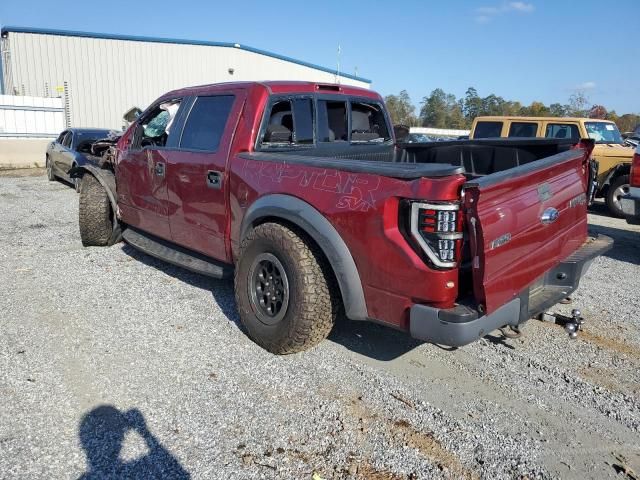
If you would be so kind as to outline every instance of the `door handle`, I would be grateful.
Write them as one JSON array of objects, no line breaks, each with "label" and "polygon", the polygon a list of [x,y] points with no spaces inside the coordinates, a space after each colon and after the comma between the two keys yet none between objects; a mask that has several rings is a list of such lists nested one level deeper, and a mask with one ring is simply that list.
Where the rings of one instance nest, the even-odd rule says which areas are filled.
[{"label": "door handle", "polygon": [[155,168],[155,172],[157,176],[164,176],[165,170],[165,164],[163,163],[156,163]]},{"label": "door handle", "polygon": [[222,185],[222,174],[221,172],[213,171],[209,171],[208,170],[206,179],[207,183],[207,186],[210,188],[217,189],[221,189]]}]

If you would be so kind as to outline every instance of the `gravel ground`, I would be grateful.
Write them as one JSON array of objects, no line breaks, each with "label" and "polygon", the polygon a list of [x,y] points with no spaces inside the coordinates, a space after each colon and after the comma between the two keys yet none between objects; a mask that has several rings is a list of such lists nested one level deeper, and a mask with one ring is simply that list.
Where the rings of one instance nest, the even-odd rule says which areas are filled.
[{"label": "gravel ground", "polygon": [[640,469],[640,349],[640,229],[606,216],[599,205],[589,217],[594,230],[615,237],[616,248],[595,262],[574,298],[574,304],[555,309],[567,313],[573,307],[581,308],[588,322],[580,339],[571,342],[556,325],[530,320],[521,339],[503,339],[496,334],[453,352],[413,340],[404,334],[371,324],[342,321],[327,341],[309,352],[285,357],[272,356],[252,343],[239,328],[231,283],[211,280],[155,260],[121,243],[110,248],[82,248],[77,228],[77,196],[71,188],[40,176],[3,176],[0,180],[0,332],[0,478],[112,478],[311,479],[315,472],[324,479],[636,478]]}]

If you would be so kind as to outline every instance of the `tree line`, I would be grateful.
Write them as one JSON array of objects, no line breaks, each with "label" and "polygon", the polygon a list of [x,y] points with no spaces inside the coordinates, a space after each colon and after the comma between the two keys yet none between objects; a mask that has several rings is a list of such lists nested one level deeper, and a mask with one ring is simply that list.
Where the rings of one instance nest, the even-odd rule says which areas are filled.
[{"label": "tree line", "polygon": [[578,91],[572,94],[566,104],[554,103],[549,105],[536,101],[527,106],[518,101],[506,100],[502,97],[491,94],[485,97],[480,97],[476,89],[471,87],[466,90],[464,98],[457,99],[455,95],[446,92],[440,88],[433,90],[429,96],[423,97],[418,114],[406,90],[402,90],[398,95],[389,95],[384,98],[394,124],[439,128],[462,129],[469,129],[474,118],[478,116],[529,116],[552,117],[586,117],[613,120],[622,132],[632,131],[640,122],[640,115],[628,113],[619,116],[614,110],[608,111],[603,105],[592,105],[584,92]]}]

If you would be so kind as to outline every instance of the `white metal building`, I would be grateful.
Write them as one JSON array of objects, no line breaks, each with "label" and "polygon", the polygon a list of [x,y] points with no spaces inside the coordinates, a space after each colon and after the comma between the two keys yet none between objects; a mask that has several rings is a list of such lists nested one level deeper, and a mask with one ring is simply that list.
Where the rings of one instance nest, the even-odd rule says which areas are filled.
[{"label": "white metal building", "polygon": [[243,45],[228,43],[130,36],[5,26],[1,31],[1,61],[0,94],[63,98],[66,125],[73,127],[97,127],[118,129],[123,125],[122,114],[132,106],[145,107],[162,94],[170,90],[186,86],[233,81],[256,80],[293,80],[325,82],[335,82],[369,88],[371,84],[369,80]]}]

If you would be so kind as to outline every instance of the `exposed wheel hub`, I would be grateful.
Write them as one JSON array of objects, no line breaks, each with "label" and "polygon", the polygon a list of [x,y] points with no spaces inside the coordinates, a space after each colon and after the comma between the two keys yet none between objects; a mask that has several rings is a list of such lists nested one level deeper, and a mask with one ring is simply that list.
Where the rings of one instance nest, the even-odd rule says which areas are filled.
[{"label": "exposed wheel hub", "polygon": [[616,205],[620,210],[621,208],[621,198],[629,193],[629,185],[627,184],[623,184],[625,185],[621,185],[617,188],[616,189],[613,194],[613,200]]},{"label": "exposed wheel hub", "polygon": [[268,325],[276,324],[286,315],[289,299],[289,285],[287,275],[281,262],[272,253],[262,253],[255,258],[249,271],[249,278],[248,289],[252,307],[260,321]]}]

